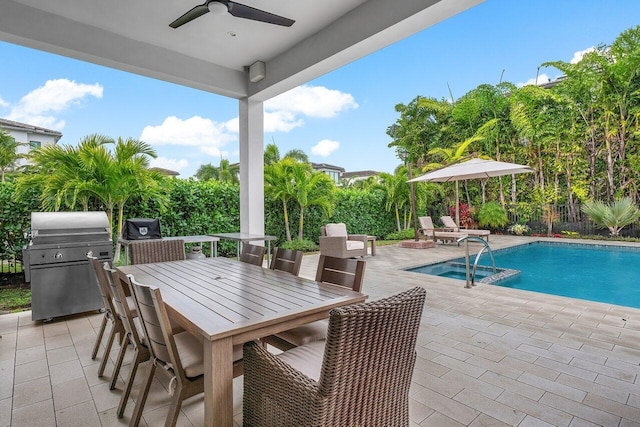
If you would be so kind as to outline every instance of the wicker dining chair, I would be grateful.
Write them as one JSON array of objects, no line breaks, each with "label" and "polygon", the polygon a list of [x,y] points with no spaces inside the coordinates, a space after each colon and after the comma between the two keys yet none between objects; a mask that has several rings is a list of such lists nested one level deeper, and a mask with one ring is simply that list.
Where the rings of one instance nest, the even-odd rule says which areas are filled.
[{"label": "wicker dining chair", "polygon": [[145,240],[132,242],[129,246],[129,251],[131,259],[131,264],[137,264],[163,262],[185,260],[186,258],[184,247],[184,240],[180,239],[170,240],[165,240],[158,239],[154,240]]},{"label": "wicker dining chair", "polygon": [[[149,348],[153,362],[149,364],[148,370],[137,399],[135,408],[129,426],[137,426],[140,420],[152,381],[157,367],[162,367],[158,371],[167,374],[170,379],[169,388],[175,383],[175,390],[169,390],[173,397],[165,423],[165,427],[171,427],[175,426],[182,404],[183,400],[200,393],[204,393],[204,359],[202,343],[198,339],[187,332],[173,333],[168,315],[159,289],[136,282],[133,276],[127,275],[137,304],[142,326]],[[242,345],[237,345],[233,347],[234,361],[233,377],[242,375]]]},{"label": "wicker dining chair", "polygon": [[239,257],[239,261],[259,266],[262,266],[266,250],[264,246],[260,246],[247,243],[243,243],[241,252]]},{"label": "wicker dining chair", "polygon": [[292,274],[298,277],[303,257],[303,252],[298,250],[293,250],[281,248],[274,248],[271,260],[270,269],[284,271]]},{"label": "wicker dining chair", "polygon": [[[366,262],[365,260],[347,259],[339,258],[322,255],[320,257],[315,280],[321,282],[332,284],[349,288],[357,292],[361,292]],[[328,325],[327,320],[321,320],[307,324],[278,333],[273,336],[264,339],[265,342],[281,350],[288,350],[308,343],[312,341],[322,340],[326,338]]]},{"label": "wicker dining chair", "polygon": [[247,426],[409,426],[409,390],[416,357],[415,346],[426,295],[424,288],[417,287],[380,300],[332,309],[330,316],[327,341],[314,342],[274,356],[255,341],[244,345],[244,374],[243,423]]},{"label": "wicker dining chair", "polygon": [[114,305],[113,296],[108,279],[98,258],[92,256],[88,256],[89,262],[92,268],[91,269],[95,274],[100,294],[102,298],[104,307],[104,314],[100,329],[92,352],[91,359],[95,360],[100,347],[107,324],[111,322],[111,329],[98,371],[98,378],[103,376],[107,361],[116,335],[120,336],[120,341],[123,342],[125,331],[124,326],[119,316]]},{"label": "wicker dining chair", "polygon": [[134,355],[129,373],[117,411],[117,417],[122,418],[130,395],[138,368],[141,363],[149,360],[150,354],[147,341],[141,326],[136,307],[134,312],[127,299],[134,298],[126,295],[130,292],[130,285],[128,277],[117,270],[111,269],[106,262],[103,267],[108,277],[114,296],[114,304],[116,311],[120,317],[126,331],[126,337],[125,341],[122,345],[116,361],[114,372],[114,376],[111,383],[111,389],[115,388],[115,380],[123,362],[129,343],[131,344],[134,350]]}]

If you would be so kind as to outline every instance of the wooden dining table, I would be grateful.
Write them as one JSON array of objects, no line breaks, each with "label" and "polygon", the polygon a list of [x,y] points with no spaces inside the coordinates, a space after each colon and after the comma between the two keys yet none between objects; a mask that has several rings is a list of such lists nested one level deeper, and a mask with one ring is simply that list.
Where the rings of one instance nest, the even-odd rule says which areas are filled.
[{"label": "wooden dining table", "polygon": [[140,283],[157,287],[161,290],[170,317],[186,330],[202,340],[204,354],[205,398],[205,426],[233,426],[233,346],[274,334],[294,327],[328,317],[330,310],[336,307],[363,302],[368,296],[345,288],[298,277],[284,272],[271,270],[225,258],[214,258],[123,266],[117,268],[124,273],[132,275]]}]

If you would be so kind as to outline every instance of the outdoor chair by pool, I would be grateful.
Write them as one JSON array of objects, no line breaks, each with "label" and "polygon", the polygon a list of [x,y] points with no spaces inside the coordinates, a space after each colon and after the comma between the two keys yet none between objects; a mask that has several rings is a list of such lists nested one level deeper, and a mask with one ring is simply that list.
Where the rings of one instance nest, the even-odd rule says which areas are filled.
[{"label": "outdoor chair by pool", "polygon": [[416,356],[415,345],[426,295],[424,288],[418,287],[377,301],[336,308],[331,311],[326,341],[316,341],[274,356],[257,343],[251,342],[244,345],[244,380],[243,423],[247,426],[409,426],[409,392]]},{"label": "outdoor chair by pool", "polygon": [[471,236],[481,237],[487,241],[489,240],[490,230],[478,229],[471,229],[464,227],[458,227],[455,222],[451,216],[442,216],[441,221],[445,228],[450,229],[455,232],[462,232],[467,234]]},{"label": "outdoor chair by pool", "polygon": [[262,266],[266,249],[264,246],[260,246],[247,243],[243,243],[241,252],[239,257],[239,261],[259,266]]},{"label": "outdoor chair by pool", "polygon": [[367,255],[367,235],[360,235],[348,234],[345,223],[332,223],[322,227],[319,239],[320,250],[321,254],[333,257],[342,258],[362,257]]},{"label": "outdoor chair by pool", "polygon": [[461,232],[455,232],[450,229],[442,228],[435,228],[432,220],[430,216],[426,216],[422,217],[419,217],[419,220],[421,227],[418,232],[427,239],[432,239],[435,243],[435,241],[440,240],[443,242],[453,242],[462,237],[468,236],[468,234]]},{"label": "outdoor chair by pool", "polygon": [[163,240],[158,239],[154,240],[138,241],[130,243],[129,250],[132,264],[154,263],[161,262],[185,260],[186,258],[184,247],[184,240],[179,239],[173,240]]},{"label": "outdoor chair by pool", "polygon": [[91,359],[95,361],[106,327],[107,323],[111,323],[111,329],[98,371],[98,377],[102,377],[108,360],[115,336],[119,334],[121,342],[124,341],[125,328],[115,309],[113,297],[110,285],[107,277],[98,258],[92,256],[88,256],[92,269],[95,274],[100,293],[104,306],[104,314],[100,329],[92,352]]},{"label": "outdoor chair by pool", "polygon": [[284,271],[292,274],[298,277],[303,257],[303,252],[298,250],[293,250],[281,248],[274,248],[271,260],[270,269]]},{"label": "outdoor chair by pool", "polygon": [[[151,384],[157,367],[170,378],[169,386],[173,397],[165,423],[165,427],[171,427],[175,426],[183,400],[204,392],[204,359],[202,342],[187,332],[173,334],[167,311],[159,289],[137,283],[130,274],[128,277],[134,294],[146,339],[150,344],[149,349],[153,363],[149,364],[148,371],[141,388],[131,420],[130,426],[137,426],[143,411]],[[233,347],[234,357],[234,377],[242,374],[242,347],[238,345]]]},{"label": "outdoor chair by pool", "polygon": [[[319,282],[328,283],[349,288],[357,292],[361,292],[366,262],[361,260],[336,258],[323,255],[321,254],[315,280]],[[266,342],[282,350],[288,350],[298,346],[301,346],[310,342],[325,339],[327,335],[328,320],[322,320],[297,327],[277,334],[264,340]]]}]

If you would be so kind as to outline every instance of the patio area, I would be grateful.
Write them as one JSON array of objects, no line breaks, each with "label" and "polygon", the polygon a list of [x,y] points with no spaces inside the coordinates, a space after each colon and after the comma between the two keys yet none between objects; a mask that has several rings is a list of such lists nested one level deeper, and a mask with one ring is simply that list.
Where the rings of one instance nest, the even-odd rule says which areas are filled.
[{"label": "patio area", "polygon": [[[395,246],[379,246],[375,257],[367,257],[363,292],[375,299],[419,285],[427,289],[427,299],[417,345],[417,359],[410,398],[411,426],[640,426],[640,310],[486,285],[465,289],[462,281],[401,271],[405,268],[462,256],[465,250],[452,244],[439,244],[436,248],[421,250],[403,249]],[[128,370],[128,359],[122,369],[116,390],[110,392],[108,385],[118,347],[114,348],[103,378],[96,377],[100,358],[91,361],[90,356],[102,315],[95,313],[58,319],[48,324],[32,322],[30,312],[0,316],[0,426],[98,426],[127,425],[134,406],[130,401],[123,419],[116,419],[116,409]],[[141,425],[157,426],[163,423],[170,399],[166,377],[161,374],[152,386]],[[202,395],[186,400],[177,423],[182,426],[202,426],[204,418],[203,400]],[[491,236],[490,246],[494,249],[532,241],[528,237]],[[242,380],[242,376],[234,381],[235,423],[242,426]],[[319,255],[304,256],[301,277],[314,278]]]}]

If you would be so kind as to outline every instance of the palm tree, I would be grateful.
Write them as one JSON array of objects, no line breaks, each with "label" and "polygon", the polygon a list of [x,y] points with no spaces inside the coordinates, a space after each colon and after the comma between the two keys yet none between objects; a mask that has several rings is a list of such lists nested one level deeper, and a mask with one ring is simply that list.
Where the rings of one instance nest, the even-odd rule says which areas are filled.
[{"label": "palm tree", "polygon": [[285,230],[287,241],[291,241],[291,236],[289,220],[288,203],[294,196],[294,185],[292,175],[292,169],[297,162],[290,158],[285,158],[277,162],[266,166],[264,170],[265,190],[265,194],[269,197],[282,203],[284,219]]},{"label": "palm tree", "polygon": [[219,168],[218,169],[218,181],[223,182],[234,184],[238,184],[239,182],[238,173],[239,167],[237,164],[233,165],[230,164],[228,159],[221,159]]},{"label": "palm tree", "polygon": [[213,179],[218,179],[218,168],[214,166],[210,163],[207,164],[204,164],[199,167],[195,174],[196,178],[200,181],[207,181]]},{"label": "palm tree", "polygon": [[296,160],[302,163],[309,163],[309,160],[307,155],[303,150],[299,149],[292,149],[285,154],[284,158],[291,158]]},{"label": "palm tree", "polygon": [[18,160],[24,157],[24,156],[17,153],[17,148],[22,145],[25,145],[18,142],[6,131],[0,128],[0,165],[1,181],[5,182],[5,173],[11,171],[16,168]]},{"label": "palm tree", "polygon": [[275,143],[270,143],[265,147],[264,156],[264,165],[270,165],[276,163],[280,160],[280,155],[278,147]]},{"label": "palm tree", "polygon": [[[401,165],[395,169],[395,174],[383,173],[380,174],[380,183],[386,195],[385,207],[387,211],[394,210],[396,219],[397,230],[402,231],[410,222],[411,218],[407,218],[405,211],[405,207],[409,203],[410,189],[408,182],[408,167]],[[400,219],[400,211],[403,210],[403,220]]]},{"label": "palm tree", "polygon": [[330,216],[334,206],[334,196],[335,184],[329,176],[322,172],[313,171],[310,165],[305,163],[295,163],[292,170],[292,174],[294,181],[294,196],[300,208],[298,239],[303,240],[304,220],[304,213],[306,209],[312,206],[318,206],[326,216]]},{"label": "palm tree", "polygon": [[627,197],[614,201],[610,206],[600,201],[593,201],[584,203],[582,209],[594,222],[599,227],[609,229],[611,236],[618,236],[622,228],[636,221],[640,216],[640,212],[630,198]]}]

